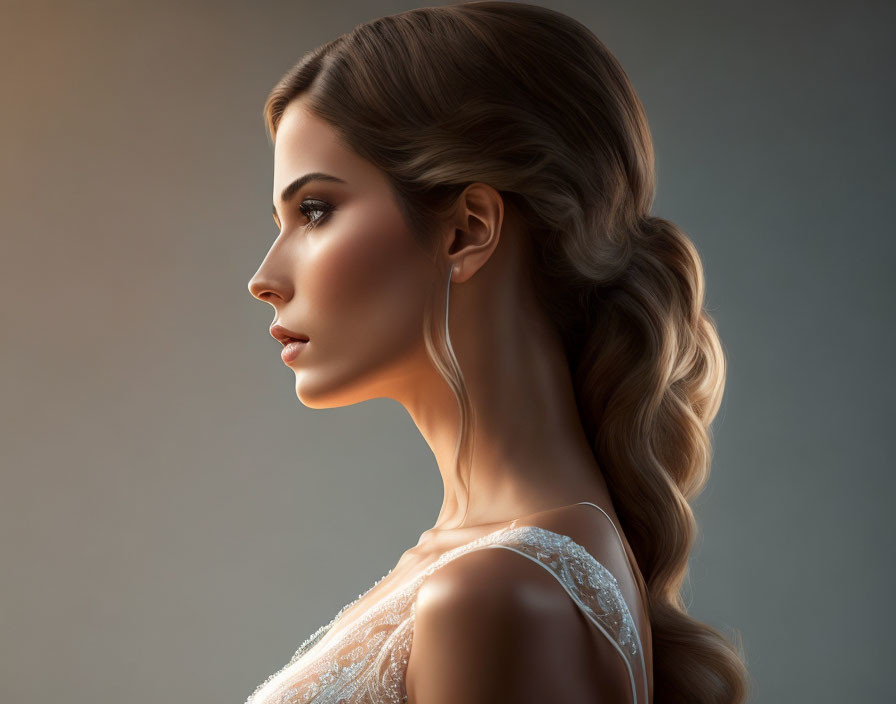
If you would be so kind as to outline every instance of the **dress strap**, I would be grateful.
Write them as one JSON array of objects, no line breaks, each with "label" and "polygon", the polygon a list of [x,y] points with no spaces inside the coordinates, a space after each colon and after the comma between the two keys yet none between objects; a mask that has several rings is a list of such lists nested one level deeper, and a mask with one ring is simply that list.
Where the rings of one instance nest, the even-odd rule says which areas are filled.
[{"label": "dress strap", "polygon": [[[646,585],[640,571],[636,569],[634,557],[630,555],[625,542],[611,517],[607,513],[604,509],[590,501],[581,501],[576,504],[586,504],[598,509],[609,520],[615,531],[619,540],[629,566],[630,571],[638,587],[638,589],[645,604],[648,604],[648,594]],[[641,662],[644,674],[644,686],[645,698],[649,693],[647,682],[646,665],[644,660],[643,652]]]},{"label": "dress strap", "polygon": [[587,504],[596,508],[607,517],[614,529],[618,537],[624,548],[624,542],[615,524],[609,515],[602,508],[591,502],[587,501],[582,501],[577,503],[573,505]]},{"label": "dress strap", "polygon": [[642,598],[644,598],[646,604],[646,585],[642,584],[642,579],[637,571],[632,564],[632,558],[629,554],[626,544],[617,528],[615,523],[606,511],[599,506],[589,501],[581,501],[573,505],[586,504],[598,509],[608,519],[616,533],[633,577],[638,585],[639,590],[642,594]]}]

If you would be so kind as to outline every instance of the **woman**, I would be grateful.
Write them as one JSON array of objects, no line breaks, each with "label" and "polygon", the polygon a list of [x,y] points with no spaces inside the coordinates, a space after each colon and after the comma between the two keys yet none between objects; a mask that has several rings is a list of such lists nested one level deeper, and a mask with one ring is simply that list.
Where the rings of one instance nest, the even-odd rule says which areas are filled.
[{"label": "woman", "polygon": [[712,321],[703,309],[704,281],[699,256],[689,239],[670,222],[648,214],[654,194],[654,157],[644,111],[618,61],[585,26],[556,11],[520,3],[478,2],[413,10],[369,22],[305,55],[274,87],[264,109],[274,148],[274,217],[280,233],[248,287],[277,310],[272,334],[284,344],[283,359],[296,373],[296,394],[306,407],[329,408],[385,397],[403,404],[432,448],[444,482],[444,501],[436,521],[385,576],[304,642],[290,661],[249,696],[251,704],[290,702],[411,702],[415,704],[502,702],[743,702],[748,688],[742,657],[720,632],[687,616],[680,594],[696,523],[688,502],[706,482],[710,456],[708,425],[719,408],[724,382],[724,355]]}]

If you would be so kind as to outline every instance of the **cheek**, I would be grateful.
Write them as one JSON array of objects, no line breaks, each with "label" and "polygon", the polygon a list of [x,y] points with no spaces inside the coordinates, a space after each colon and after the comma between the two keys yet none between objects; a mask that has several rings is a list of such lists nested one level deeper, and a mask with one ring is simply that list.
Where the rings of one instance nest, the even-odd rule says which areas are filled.
[{"label": "cheek", "polygon": [[362,356],[394,354],[398,349],[420,341],[422,334],[422,318],[428,266],[399,217],[364,217],[359,213],[350,219],[343,218],[337,227],[312,234],[314,254],[307,261],[304,285],[300,285],[300,294],[308,308],[311,318],[308,329],[318,332],[319,347],[325,346],[329,354],[344,358]]}]

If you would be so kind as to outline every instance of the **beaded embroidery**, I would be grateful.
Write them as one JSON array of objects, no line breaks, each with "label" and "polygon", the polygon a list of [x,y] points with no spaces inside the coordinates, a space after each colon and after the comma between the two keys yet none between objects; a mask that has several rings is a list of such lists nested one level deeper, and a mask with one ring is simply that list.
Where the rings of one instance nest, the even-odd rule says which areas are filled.
[{"label": "beaded embroidery", "polygon": [[451,560],[478,548],[507,548],[538,562],[557,578],[577,605],[616,647],[628,667],[634,703],[638,701],[635,672],[639,672],[646,698],[646,671],[638,632],[615,577],[581,546],[568,537],[536,526],[509,526],[446,552],[409,583],[376,602],[318,652],[313,652],[314,647],[333,627],[343,613],[358,602],[393,571],[388,572],[357,598],[342,608],[330,622],[322,626],[304,641],[286,665],[259,684],[245,704],[401,704],[407,701],[404,678],[411,646],[417,593],[425,578]]}]

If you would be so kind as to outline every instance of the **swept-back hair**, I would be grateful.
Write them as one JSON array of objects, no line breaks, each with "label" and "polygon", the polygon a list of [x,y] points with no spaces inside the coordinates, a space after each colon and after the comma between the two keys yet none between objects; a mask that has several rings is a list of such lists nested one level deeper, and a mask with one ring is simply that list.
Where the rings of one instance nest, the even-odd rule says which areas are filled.
[{"label": "swept-back hair", "polygon": [[[689,616],[681,592],[698,527],[690,503],[708,479],[712,450],[710,425],[720,406],[725,380],[725,356],[714,322],[704,308],[704,277],[700,258],[691,240],[672,222],[650,214],[656,186],[653,147],[643,107],[620,63],[585,25],[555,10],[523,3],[487,1],[416,9],[369,21],[306,54],[272,89],[263,110],[271,140],[286,106],[299,95],[312,112],[332,125],[346,146],[384,171],[411,232],[426,251],[436,253],[432,234],[466,186],[477,181],[492,185],[527,222],[531,275],[539,303],[562,336],[581,420],[648,588],[655,703],[733,704],[745,701],[750,684],[742,646],[736,647],[718,630]],[[469,446],[472,410],[464,379],[433,312],[439,297],[433,296],[423,331],[429,356],[456,395],[462,416],[455,459]]]}]

